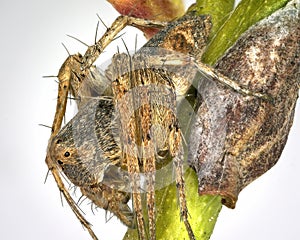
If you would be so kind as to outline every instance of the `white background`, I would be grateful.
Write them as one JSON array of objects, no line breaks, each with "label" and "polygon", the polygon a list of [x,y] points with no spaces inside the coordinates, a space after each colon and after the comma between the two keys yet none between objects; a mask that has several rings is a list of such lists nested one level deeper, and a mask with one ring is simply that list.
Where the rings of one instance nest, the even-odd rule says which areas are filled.
[{"label": "white background", "polygon": [[[38,126],[39,123],[51,125],[56,103],[56,90],[57,86],[54,79],[42,79],[43,75],[56,75],[67,54],[60,43],[64,42],[71,53],[84,52],[85,47],[79,43],[66,37],[67,33],[79,38],[89,44],[93,43],[97,18],[97,12],[109,26],[118,15],[105,0],[65,0],[61,1],[55,0],[28,0],[26,1],[1,1],[0,5],[1,43],[1,93],[0,97],[1,111],[0,119],[1,133],[1,145],[0,187],[1,191],[0,206],[0,239],[54,239],[58,240],[67,239],[77,240],[89,239],[88,233],[83,229],[66,203],[62,208],[59,192],[56,187],[52,176],[48,176],[48,181],[44,184],[47,168],[44,162],[47,142],[50,135],[50,129]],[[279,163],[271,170],[244,190],[241,194],[235,210],[230,210],[224,207],[218,220],[212,240],[264,240],[299,239],[300,231],[299,224],[300,204],[300,182],[299,178],[300,166],[299,157],[300,153],[299,136],[300,128],[299,103],[295,121],[286,146]],[[86,217],[92,222],[100,239],[121,239],[126,230],[115,217],[105,225],[105,211],[98,210],[95,217],[90,214]],[[127,29],[124,37],[127,44],[134,41],[135,35]],[[114,44],[103,58],[104,60],[117,50]],[[89,206],[83,203],[83,208],[89,213]],[[102,25],[99,30],[99,35],[105,31]],[[138,40],[141,47],[143,39],[141,35]],[[117,42],[122,48],[122,42]]]}]

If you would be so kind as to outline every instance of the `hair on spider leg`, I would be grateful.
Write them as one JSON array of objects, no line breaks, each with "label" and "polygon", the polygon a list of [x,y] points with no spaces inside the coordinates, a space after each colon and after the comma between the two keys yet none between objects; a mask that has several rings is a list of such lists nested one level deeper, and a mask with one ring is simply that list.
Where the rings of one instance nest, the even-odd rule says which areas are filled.
[{"label": "hair on spider leg", "polygon": [[67,34],[67,36],[75,40],[76,40],[87,47],[88,47],[90,46],[81,40],[73,36]]},{"label": "hair on spider leg", "polygon": [[122,33],[114,38],[113,38],[111,42],[112,42],[120,38],[127,33],[125,32],[123,33]]},{"label": "hair on spider leg", "polygon": [[[66,119],[66,112],[64,112],[63,119],[64,126],[67,122]],[[64,178],[65,178],[65,177],[64,176]]]},{"label": "hair on spider leg", "polygon": [[65,183],[69,185],[68,188],[69,189],[71,189],[72,184],[68,178],[66,177],[62,171],[60,171],[60,175],[61,175],[65,182]]},{"label": "hair on spider leg", "polygon": [[[50,168],[49,170],[48,168],[44,182],[45,185],[46,183],[46,182],[48,178],[48,176],[52,173]],[[65,181],[69,186],[69,189],[71,184],[70,181],[65,177],[67,176],[63,176],[65,175],[61,173],[61,175]],[[50,128],[52,128],[51,126]]]},{"label": "hair on spider leg", "polygon": [[68,54],[69,58],[71,55],[69,51],[65,45],[64,43],[61,43],[64,48]]},{"label": "hair on spider leg", "polygon": [[[72,99],[73,97],[72,97],[72,94],[70,93],[70,91],[68,92],[68,96],[67,99],[69,100],[70,107],[72,105],[72,100],[74,100]],[[69,89],[70,90],[70,89]]]},{"label": "hair on spider leg", "polygon": [[93,207],[93,202],[90,202],[90,205],[91,211],[93,214],[94,215],[95,215]]},{"label": "hair on spider leg", "polygon": [[99,15],[100,14],[96,14],[99,19],[103,25],[106,29],[107,31],[109,29],[105,23]]},{"label": "hair on spider leg", "polygon": [[[86,231],[86,229],[85,225],[81,223],[81,225],[84,231]],[[88,221],[89,226],[93,227],[93,224],[92,224],[89,222]],[[93,236],[93,240],[94,239],[98,240],[99,239],[95,237],[97,236]]]},{"label": "hair on spider leg", "polygon": [[94,204],[96,212],[97,211],[98,212],[99,207],[98,206]]},{"label": "hair on spider leg", "polygon": [[61,203],[62,207],[64,207],[63,200],[62,190],[61,192],[60,190],[60,195]]},{"label": "hair on spider leg", "polygon": [[144,177],[141,178],[141,181],[138,191],[143,194],[147,193],[147,189],[145,188],[146,184],[146,182],[145,184],[147,176],[145,174]]},{"label": "hair on spider leg", "polygon": [[47,76],[42,76],[42,78],[57,78],[59,76],[55,75],[45,75]]},{"label": "hair on spider leg", "polygon": [[83,201],[84,202],[87,198],[86,196],[82,194],[77,201],[76,205],[77,203],[77,205],[81,205]]},{"label": "hair on spider leg", "polygon": [[[87,214],[80,208],[80,207],[75,201],[74,203],[76,207],[77,207],[79,211],[85,215]],[[63,203],[63,199],[62,194],[63,194],[61,190],[60,193],[60,195],[62,206],[64,206]]]},{"label": "hair on spider leg", "polygon": [[50,173],[52,172],[50,171],[52,170],[48,169],[45,177],[44,184],[46,184],[46,182]]},{"label": "hair on spider leg", "polygon": [[69,91],[67,99],[71,101],[69,101],[70,106],[72,106],[72,101],[75,101],[80,102],[81,101],[81,97],[80,96],[74,97],[73,97],[71,92]]},{"label": "hair on spider leg", "polygon": [[[78,204],[79,206],[83,204],[83,202],[87,201],[86,200],[90,201],[91,200],[87,197],[83,195],[84,196],[81,196],[79,200],[81,201],[79,202],[78,200]],[[90,202],[86,203],[89,204],[90,204]],[[84,198],[83,199],[83,197],[84,197]]]},{"label": "hair on spider leg", "polygon": [[72,191],[73,191],[73,195],[76,197],[77,197],[76,194],[76,192],[78,188],[77,186],[72,184],[69,188],[70,193]]},{"label": "hair on spider leg", "polygon": [[57,78],[53,81],[55,81],[55,83],[59,84],[59,81],[57,81],[58,76],[56,75],[50,75],[46,76],[42,76],[42,78]]},{"label": "hair on spider leg", "polygon": [[136,55],[137,49],[137,33],[135,36],[135,43],[134,52]]},{"label": "hair on spider leg", "polygon": [[[105,222],[108,223],[114,216],[114,214],[107,210],[105,210]],[[109,213],[110,216],[108,216]]]},{"label": "hair on spider leg", "polygon": [[99,211],[96,209],[98,209],[96,205],[91,201],[88,203],[90,205],[92,213],[94,214],[92,215],[96,215],[94,211],[94,210],[97,211]]},{"label": "hair on spider leg", "polygon": [[[81,79],[77,72],[72,70],[72,72],[79,82],[81,81]],[[81,63],[80,61],[79,63]]]},{"label": "hair on spider leg", "polygon": [[[71,100],[70,101],[70,106],[71,104],[72,99],[73,101],[73,97],[70,96],[72,96],[69,90],[68,93],[67,99]],[[66,117],[66,112],[64,112],[63,121],[65,125],[67,123],[66,120],[67,122]],[[70,91],[70,87],[69,85],[69,89]],[[58,99],[58,98],[59,97],[55,98]],[[75,97],[74,100],[76,100]],[[59,82],[58,83],[59,85]],[[66,177],[65,178],[66,180]]]},{"label": "hair on spider leg", "polygon": [[98,43],[97,42],[97,36],[99,25],[99,21],[97,21],[97,24],[95,33],[94,44]]},{"label": "hair on spider leg", "polygon": [[122,37],[121,39],[128,55],[130,56],[130,53],[128,48],[126,44],[124,39]]},{"label": "hair on spider leg", "polygon": [[[96,79],[97,77],[93,71],[90,71],[90,74],[93,79]],[[99,70],[100,73],[101,69],[100,69],[96,69]]]},{"label": "hair on spider leg", "polygon": [[71,93],[70,96],[67,98],[70,100],[80,101],[82,99],[79,97],[75,98],[77,97],[72,97]]},{"label": "hair on spider leg", "polygon": [[49,128],[51,129],[53,127],[43,124],[38,124],[38,126]]}]

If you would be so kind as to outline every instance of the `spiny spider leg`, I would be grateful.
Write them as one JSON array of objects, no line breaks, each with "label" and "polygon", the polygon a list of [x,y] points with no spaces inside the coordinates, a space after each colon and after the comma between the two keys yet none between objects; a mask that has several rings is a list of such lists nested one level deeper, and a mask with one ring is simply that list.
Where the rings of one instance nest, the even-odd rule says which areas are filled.
[{"label": "spiny spider leg", "polygon": [[216,81],[221,84],[235,91],[244,95],[252,96],[263,99],[268,101],[272,101],[273,98],[267,94],[260,93],[258,92],[254,92],[250,90],[245,88],[235,81],[232,80],[219,72],[212,67],[203,63],[199,61],[194,61],[195,64],[199,71],[205,75],[209,77],[214,81]]},{"label": "spiny spider leg", "polygon": [[[60,69],[58,76],[59,82],[56,112],[54,117],[49,144],[59,131],[65,114],[69,90],[71,90],[73,96],[77,98],[79,94],[78,90],[84,79],[89,74],[89,69],[104,49],[115,37],[122,29],[128,25],[137,26],[145,26],[161,28],[167,24],[165,23],[154,21],[138,19],[126,16],[120,16],[115,20],[110,29],[107,29],[106,33],[102,37],[96,44],[89,47],[83,57],[79,54],[69,56]],[[89,224],[81,214],[76,204],[65,187],[61,178],[59,169],[56,162],[51,159],[48,146],[47,156],[45,161],[50,171],[51,171],[59,189],[63,194],[75,215],[88,231],[93,239],[97,239]]]},{"label": "spiny spider leg", "polygon": [[[193,232],[192,228],[188,220],[188,213],[187,209],[188,209],[186,201],[185,192],[185,188],[183,176],[183,150],[182,143],[181,145],[177,147],[179,148],[177,154],[174,159],[174,163],[176,175],[176,186],[178,190],[179,196],[180,214],[183,221],[187,230],[190,240],[194,240],[196,239]],[[181,137],[180,136],[180,132],[176,132],[177,138]]]},{"label": "spiny spider leg", "polygon": [[143,27],[156,28],[160,29],[166,26],[167,24],[168,23],[158,21],[141,19],[133,17],[127,16],[119,16],[113,23],[112,25],[101,38],[96,44],[89,46],[83,58],[82,63],[82,68],[84,69],[88,69],[97,59],[104,49],[106,47],[112,42],[119,32],[127,26]]},{"label": "spiny spider leg", "polygon": [[[73,66],[78,66],[78,60],[76,56],[71,58],[69,57],[62,66],[59,72],[58,76],[59,82],[57,102],[56,111],[52,127],[49,143],[51,142],[53,138],[59,131],[61,127],[62,122],[66,108],[67,99],[68,95],[68,90],[70,86],[70,80],[72,77],[72,73],[71,71]],[[47,151],[46,161],[46,165],[47,163],[49,169],[52,173],[59,189],[65,198],[67,202],[78,219],[88,231],[91,236],[94,240],[98,239],[92,230],[88,221],[81,214],[77,205],[65,187],[63,182],[60,176],[60,172],[55,162],[50,158],[50,155]]]},{"label": "spiny spider leg", "polygon": [[252,96],[263,99],[267,101],[272,101],[273,97],[267,94],[262,93],[249,90],[237,82],[229,78],[221,73],[217,70],[212,67],[197,60],[195,58],[176,53],[165,53],[168,55],[149,55],[148,60],[153,67],[164,66],[167,68],[177,67],[177,68],[186,66],[191,71],[198,71],[205,76],[214,81],[233,90],[238,93],[242,94],[246,96]]}]

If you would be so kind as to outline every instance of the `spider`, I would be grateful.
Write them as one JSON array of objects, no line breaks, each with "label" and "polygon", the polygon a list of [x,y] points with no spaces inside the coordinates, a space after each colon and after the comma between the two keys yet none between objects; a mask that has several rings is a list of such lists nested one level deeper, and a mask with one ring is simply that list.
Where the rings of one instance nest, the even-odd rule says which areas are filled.
[{"label": "spider", "polygon": [[[191,85],[195,73],[199,71],[208,77],[219,83],[243,94],[264,98],[269,97],[259,93],[254,93],[240,86],[211,67],[201,63],[201,56],[205,48],[211,26],[209,15],[197,16],[191,13],[175,21],[168,23],[147,20],[126,16],[119,16],[97,43],[89,47],[84,55],[78,54],[69,56],[63,64],[58,73],[59,83],[57,105],[47,152],[46,162],[60,190],[76,216],[90,234],[93,239],[97,239],[89,223],[82,215],[77,205],[64,185],[61,177],[63,173],[87,197],[96,205],[113,213],[128,227],[137,228],[140,239],[155,239],[155,182],[156,172],[160,166],[172,161],[175,171],[175,178],[179,201],[181,219],[184,223],[190,239],[196,239],[189,222],[183,173],[183,139],[181,129],[176,114],[176,108],[181,96],[185,95]],[[92,66],[101,53],[123,28],[128,26],[151,27],[162,29],[140,50],[132,56],[128,54],[116,54],[106,72],[106,79]],[[79,113],[61,129],[69,91],[77,101]],[[146,195],[148,222],[148,228],[143,215],[142,195]],[[133,201],[133,211],[126,205],[131,197]]]}]

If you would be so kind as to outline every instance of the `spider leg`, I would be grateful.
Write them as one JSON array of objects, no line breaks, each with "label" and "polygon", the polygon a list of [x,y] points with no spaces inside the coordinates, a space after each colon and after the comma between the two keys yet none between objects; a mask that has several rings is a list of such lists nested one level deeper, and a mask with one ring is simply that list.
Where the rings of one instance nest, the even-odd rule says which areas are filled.
[{"label": "spider leg", "polygon": [[[83,57],[79,54],[69,56],[60,69],[58,76],[59,82],[57,103],[55,117],[52,126],[51,134],[49,144],[53,138],[60,130],[66,109],[69,89],[71,89],[72,93],[75,97],[79,94],[77,91],[89,72],[90,68],[104,49],[115,37],[122,29],[128,25],[137,26],[156,27],[161,28],[167,24],[161,22],[144,20],[120,15],[102,37],[96,44],[89,47]],[[89,224],[81,214],[76,204],[65,187],[60,176],[59,170],[55,162],[51,158],[48,148],[46,159],[46,163],[49,169],[52,173],[60,191],[61,191],[76,216],[89,232],[93,239],[97,239]],[[140,197],[138,197],[139,193],[135,192],[134,197],[137,205],[136,211],[142,208],[138,205],[141,201]]]},{"label": "spider leg", "polygon": [[168,23],[152,20],[148,20],[127,16],[119,16],[113,23],[110,28],[108,28],[104,35],[98,40],[96,44],[90,46],[87,50],[85,54],[84,54],[82,67],[83,69],[87,69],[96,61],[99,56],[103,51],[115,38],[119,32],[127,26],[144,27],[162,28],[166,26],[167,24]]},{"label": "spider leg", "polygon": [[147,158],[144,162],[144,167],[146,178],[147,194],[147,207],[148,211],[149,231],[150,239],[152,240],[156,239],[156,226],[155,221],[156,217],[155,210],[155,168],[156,170],[155,164],[156,160],[153,154],[152,157]]},{"label": "spider leg", "polygon": [[[137,156],[132,155],[130,156],[124,156],[124,158],[129,162],[127,162],[129,177],[131,181],[130,181],[132,193],[133,203],[137,224],[138,233],[141,240],[147,240],[145,228],[145,225],[143,216],[142,203],[140,183],[140,171]],[[126,147],[124,149],[126,152]]]},{"label": "spider leg", "polygon": [[[129,101],[124,101],[125,97],[120,101],[118,103],[118,108],[120,112],[120,116],[123,133],[122,141],[123,147],[123,160],[125,165],[127,165],[128,174],[129,174],[133,203],[136,219],[139,238],[142,240],[147,240],[147,237],[145,227],[145,223],[143,215],[143,210],[141,194],[142,189],[141,186],[141,178],[140,174],[141,172],[138,155],[140,155],[137,150],[137,146],[141,146],[139,143],[140,137],[137,138],[138,132],[138,126],[136,122],[136,116],[129,122],[127,114],[132,109],[128,110],[127,105],[130,108],[134,106],[134,96],[129,95]],[[130,116],[131,119],[133,116]],[[118,93],[116,96],[118,97]],[[124,79],[127,80],[127,78]]]},{"label": "spider leg", "polygon": [[98,240],[97,236],[95,234],[91,228],[91,227],[90,223],[86,220],[80,212],[78,207],[77,205],[71,196],[68,191],[65,187],[63,182],[60,176],[59,170],[49,157],[47,155],[46,160],[46,162],[48,166],[48,167],[52,173],[59,189],[60,191],[63,195],[69,205],[76,216],[77,218],[81,223],[88,231],[92,238],[92,239],[97,240]]},{"label": "spider leg", "polygon": [[[57,103],[55,116],[53,121],[51,134],[49,144],[53,138],[59,131],[61,127],[62,121],[63,120],[66,108],[68,93],[70,86],[70,80],[73,76],[72,71],[74,65],[75,69],[79,59],[76,59],[76,56],[70,56],[65,62],[62,66],[59,72],[58,76],[59,82]],[[75,202],[70,195],[68,191],[65,187],[63,182],[60,176],[59,170],[55,162],[53,162],[50,156],[50,152],[47,152],[46,161],[46,165],[47,163],[49,169],[52,173],[59,189],[65,198],[67,202],[78,219],[84,226],[88,231],[91,236],[94,240],[97,240],[97,238],[90,226],[90,224],[83,216],[80,212],[78,207]]]},{"label": "spider leg", "polygon": [[175,128],[172,133],[173,137],[172,136],[170,146],[174,146],[174,149],[171,149],[171,153],[175,156],[173,160],[174,165],[175,169],[176,179],[176,185],[178,193],[180,209],[180,216],[184,223],[189,236],[190,240],[194,240],[196,239],[191,226],[188,220],[188,209],[186,201],[185,190],[185,185],[183,175],[183,149],[181,135],[180,130]]},{"label": "spider leg", "polygon": [[[221,73],[217,70],[210,66],[194,59],[194,58],[184,54],[168,52],[166,50],[165,55],[161,55],[153,54],[148,56],[148,60],[153,67],[161,66],[165,67],[167,70],[172,71],[172,68],[177,69],[172,72],[179,72],[181,67],[188,68],[187,72],[194,72],[199,71],[202,75],[211,79],[221,84],[222,85],[227,87],[241,94],[249,96],[253,96],[267,101],[271,101],[274,99],[270,95],[258,92],[255,92],[248,89],[241,85],[237,82],[229,78]],[[192,80],[187,77],[182,78],[190,81],[188,85],[192,83]]]},{"label": "spider leg", "polygon": [[258,92],[254,92],[245,88],[235,81],[225,76],[210,66],[198,61],[195,61],[195,64],[199,71],[205,76],[207,76],[213,80],[216,81],[224,86],[228,87],[239,93],[250,96],[252,96],[263,99],[268,101],[272,101],[273,98],[267,94],[260,93]]}]

